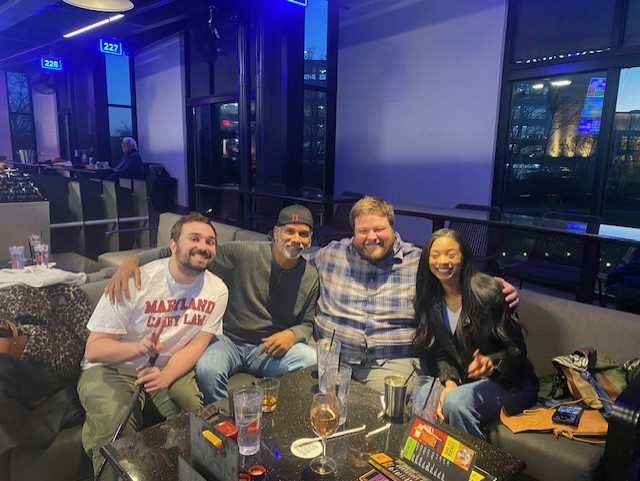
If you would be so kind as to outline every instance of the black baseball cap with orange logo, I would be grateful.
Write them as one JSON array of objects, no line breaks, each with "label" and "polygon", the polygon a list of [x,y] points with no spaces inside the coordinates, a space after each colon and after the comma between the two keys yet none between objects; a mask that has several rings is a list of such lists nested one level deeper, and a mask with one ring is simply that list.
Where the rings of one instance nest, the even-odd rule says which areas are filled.
[{"label": "black baseball cap with orange logo", "polygon": [[305,207],[301,205],[295,204],[283,208],[279,213],[277,225],[279,227],[289,224],[298,223],[306,224],[313,230],[314,221],[311,212]]}]

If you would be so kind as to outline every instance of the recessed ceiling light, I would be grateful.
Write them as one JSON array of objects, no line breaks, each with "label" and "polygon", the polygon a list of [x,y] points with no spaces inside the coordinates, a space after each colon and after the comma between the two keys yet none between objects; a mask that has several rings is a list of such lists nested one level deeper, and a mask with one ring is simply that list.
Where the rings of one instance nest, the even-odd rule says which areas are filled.
[{"label": "recessed ceiling light", "polygon": [[535,83],[537,84],[533,84],[532,87],[534,89],[540,89],[544,88],[544,84],[542,83]]},{"label": "recessed ceiling light", "polygon": [[108,12],[121,12],[130,10],[135,6],[130,0],[62,0],[67,4],[81,8],[95,11]]}]

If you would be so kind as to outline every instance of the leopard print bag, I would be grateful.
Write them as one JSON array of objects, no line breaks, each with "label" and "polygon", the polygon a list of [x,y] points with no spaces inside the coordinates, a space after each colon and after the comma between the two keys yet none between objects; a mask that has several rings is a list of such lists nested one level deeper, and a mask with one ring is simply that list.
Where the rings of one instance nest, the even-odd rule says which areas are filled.
[{"label": "leopard print bag", "polygon": [[22,359],[57,376],[63,381],[76,383],[80,373],[80,366],[88,333],[86,325],[92,312],[91,306],[84,292],[79,287],[62,284],[55,285],[40,288],[18,285],[0,290],[0,319],[6,319],[16,324],[21,332],[28,335],[29,339],[22,354]]}]

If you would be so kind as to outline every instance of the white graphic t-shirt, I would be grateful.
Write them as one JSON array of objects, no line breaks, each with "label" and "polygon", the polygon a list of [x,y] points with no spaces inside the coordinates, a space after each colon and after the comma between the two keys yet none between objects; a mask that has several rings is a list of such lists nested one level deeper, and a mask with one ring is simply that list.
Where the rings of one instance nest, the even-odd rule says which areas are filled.
[{"label": "white graphic t-shirt", "polygon": [[[166,365],[171,356],[182,348],[198,334],[201,330],[216,335],[222,333],[222,317],[226,309],[228,298],[228,288],[221,279],[207,270],[198,276],[197,280],[191,284],[178,284],[171,275],[169,269],[169,257],[144,265],[141,269],[142,291],[137,291],[132,278],[129,285],[132,300],[111,304],[105,295],[101,298],[86,327],[93,332],[122,335],[120,340],[126,342],[138,342],[146,335],[152,333],[161,323],[164,327],[160,337],[163,347],[156,364],[157,368]],[[135,368],[146,363],[148,358],[140,357],[118,365],[124,368]],[[86,369],[96,364],[83,360],[81,368]]]}]

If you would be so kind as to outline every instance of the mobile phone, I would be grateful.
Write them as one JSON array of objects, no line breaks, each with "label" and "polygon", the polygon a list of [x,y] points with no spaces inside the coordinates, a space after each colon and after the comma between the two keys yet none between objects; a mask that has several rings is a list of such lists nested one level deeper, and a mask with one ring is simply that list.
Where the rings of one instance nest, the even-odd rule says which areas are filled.
[{"label": "mobile phone", "polygon": [[577,427],[579,422],[580,417],[583,411],[583,408],[577,405],[567,405],[563,404],[558,407],[555,412],[552,416],[552,422],[559,424],[563,424],[572,426]]}]

